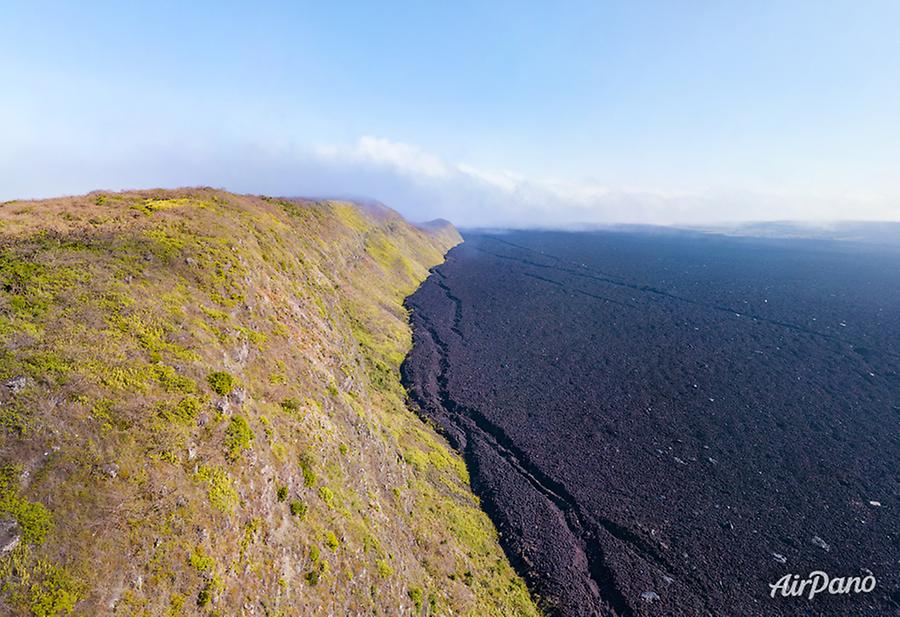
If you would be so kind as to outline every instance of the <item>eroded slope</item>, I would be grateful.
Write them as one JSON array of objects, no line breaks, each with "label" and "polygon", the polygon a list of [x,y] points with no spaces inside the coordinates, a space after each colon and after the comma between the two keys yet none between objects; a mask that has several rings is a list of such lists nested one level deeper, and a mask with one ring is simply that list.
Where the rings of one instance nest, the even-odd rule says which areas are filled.
[{"label": "eroded slope", "polygon": [[0,612],[17,615],[92,614],[342,615],[347,614],[534,614],[527,592],[506,562],[493,529],[469,491],[466,467],[428,427],[406,409],[397,371],[411,340],[402,301],[459,238],[451,226],[417,229],[386,208],[337,202],[283,201],[200,189],[108,194],[35,202],[9,202],[0,206],[0,576]]}]

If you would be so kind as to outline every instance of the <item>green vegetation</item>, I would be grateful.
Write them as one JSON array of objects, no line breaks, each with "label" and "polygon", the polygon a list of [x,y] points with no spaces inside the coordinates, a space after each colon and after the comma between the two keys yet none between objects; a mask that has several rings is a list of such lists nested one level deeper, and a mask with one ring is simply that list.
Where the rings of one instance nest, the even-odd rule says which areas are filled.
[{"label": "green vegetation", "polygon": [[[424,233],[390,212],[359,208],[350,203],[285,200],[233,195],[209,189],[96,194],[0,207],[0,379],[26,378],[21,388],[5,393],[0,415],[0,516],[16,520],[21,542],[0,559],[0,611],[15,617],[75,614],[172,615],[230,615],[251,604],[272,615],[291,615],[302,604],[311,613],[327,611],[336,589],[347,589],[340,605],[352,614],[390,614],[411,603],[430,614],[536,616],[524,585],[505,560],[494,530],[471,494],[463,461],[406,406],[398,368],[412,340],[402,302],[458,237],[453,229]],[[299,575],[284,564],[305,564]]]},{"label": "green vegetation", "polygon": [[217,509],[226,512],[230,512],[234,510],[238,504],[239,498],[237,492],[234,488],[231,480],[227,473],[223,469],[211,466],[201,466],[197,472],[197,477],[202,480],[207,484],[207,494],[210,504]]},{"label": "green vegetation", "polygon": [[73,577],[67,570],[45,559],[36,556],[29,546],[20,544],[0,559],[0,591],[8,596],[9,604],[7,608],[14,607],[21,610],[15,614],[24,614],[42,617],[54,617],[70,613],[82,596],[84,585]]},{"label": "green vegetation", "polygon": [[9,512],[17,521],[22,531],[22,538],[23,542],[39,544],[44,541],[52,527],[51,513],[40,503],[35,503],[20,499],[13,502],[0,504],[0,509]]},{"label": "green vegetation", "polygon": [[293,500],[290,504],[290,513],[294,516],[302,518],[307,514],[308,508],[304,503],[298,500]]},{"label": "green vegetation", "polygon": [[201,573],[211,571],[215,563],[214,559],[205,553],[202,547],[197,546],[189,555],[189,562],[194,569]]},{"label": "green vegetation", "polygon": [[319,548],[314,545],[310,548],[309,557],[313,567],[305,574],[304,578],[311,587],[317,585],[323,575],[327,574],[329,570],[328,562],[322,560]]},{"label": "green vegetation", "polygon": [[408,595],[410,599],[413,603],[416,609],[416,612],[421,612],[424,604],[424,594],[423,590],[419,587],[411,587],[408,591]]},{"label": "green vegetation", "polygon": [[197,598],[197,605],[200,607],[205,607],[210,604],[211,598],[211,590],[209,585],[205,585],[198,593]]},{"label": "green vegetation", "polygon": [[158,407],[158,412],[161,417],[170,422],[181,424],[189,424],[195,421],[202,408],[202,404],[198,398],[194,396],[186,396],[173,405],[167,402],[160,403]]},{"label": "green vegetation", "polygon": [[284,411],[291,414],[294,414],[298,412],[300,408],[300,403],[297,399],[293,398],[286,398],[281,402],[281,406]]},{"label": "green vegetation", "polygon": [[376,560],[376,569],[380,577],[386,579],[393,575],[394,571],[392,567],[383,559]]},{"label": "green vegetation", "polygon": [[173,367],[161,364],[153,365],[153,373],[155,378],[166,391],[187,394],[193,394],[196,390],[196,384],[190,379],[178,374]]},{"label": "green vegetation", "polygon": [[325,486],[321,486],[319,489],[319,495],[323,502],[330,508],[334,508],[334,502],[335,496],[333,491],[329,487]]},{"label": "green vegetation", "polygon": [[310,586],[314,586],[318,584],[322,568],[315,568],[306,573],[305,579]]},{"label": "green vegetation", "polygon": [[325,535],[325,544],[330,550],[335,551],[339,548],[340,542],[336,535],[333,531],[327,531]]},{"label": "green vegetation", "polygon": [[236,415],[230,418],[226,431],[225,442],[226,454],[226,458],[231,461],[237,461],[240,457],[243,451],[251,448],[252,442],[255,436],[244,416]]},{"label": "green vegetation", "polygon": [[175,593],[170,596],[168,610],[164,613],[164,617],[177,617],[183,614],[183,609],[185,602],[185,597],[178,593]]},{"label": "green vegetation", "polygon": [[211,389],[217,394],[224,396],[229,394],[235,388],[235,380],[229,373],[222,371],[216,371],[211,373],[207,377],[207,381]]},{"label": "green vegetation", "polygon": [[57,296],[79,280],[75,270],[67,267],[53,268],[31,259],[27,259],[8,250],[1,250],[0,255],[0,287],[4,290],[11,319],[11,324],[41,321],[47,314]]},{"label": "green vegetation", "polygon": [[302,472],[304,482],[305,487],[313,487],[316,483],[316,476],[312,469],[312,464],[308,456],[305,455],[300,458],[299,464]]},{"label": "green vegetation", "polygon": [[19,496],[18,479],[22,468],[12,465],[7,465],[0,469],[0,514],[8,514],[16,520],[21,531],[22,542],[29,544],[38,544],[43,543],[52,528],[52,519],[50,513],[43,504],[29,501]]}]

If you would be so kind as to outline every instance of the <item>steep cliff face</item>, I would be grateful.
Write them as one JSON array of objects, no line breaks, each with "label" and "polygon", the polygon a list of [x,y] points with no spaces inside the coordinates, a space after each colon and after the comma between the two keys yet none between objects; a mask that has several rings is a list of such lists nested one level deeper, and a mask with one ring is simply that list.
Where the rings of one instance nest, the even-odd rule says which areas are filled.
[{"label": "steep cliff face", "polygon": [[239,196],[208,189],[87,195],[39,202],[7,202],[0,207],[0,612],[5,614],[270,615],[429,614],[516,615],[536,613],[523,585],[506,562],[493,528],[469,490],[466,467],[437,434],[407,409],[398,369],[411,341],[403,300],[460,237],[448,223],[417,229],[383,206]]}]

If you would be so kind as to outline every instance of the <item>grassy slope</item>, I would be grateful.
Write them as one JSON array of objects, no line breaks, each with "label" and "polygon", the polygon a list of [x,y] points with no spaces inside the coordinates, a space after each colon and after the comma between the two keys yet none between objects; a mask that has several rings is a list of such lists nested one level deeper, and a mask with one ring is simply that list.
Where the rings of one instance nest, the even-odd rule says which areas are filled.
[{"label": "grassy slope", "polygon": [[16,520],[22,541],[0,559],[0,612],[15,614],[184,614],[255,615],[434,614],[515,615],[535,613],[524,586],[505,561],[494,530],[469,491],[465,466],[437,435],[406,408],[397,370],[411,339],[401,302],[459,237],[451,227],[427,233],[409,225],[391,211],[336,202],[290,202],[198,189],[108,194],[34,202],[9,202],[0,206],[0,385],[0,416],[0,522]]}]

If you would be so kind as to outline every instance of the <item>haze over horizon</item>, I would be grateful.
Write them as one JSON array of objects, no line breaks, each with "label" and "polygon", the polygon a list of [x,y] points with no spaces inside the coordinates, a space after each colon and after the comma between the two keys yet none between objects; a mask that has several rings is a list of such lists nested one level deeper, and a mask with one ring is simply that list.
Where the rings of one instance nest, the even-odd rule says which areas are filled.
[{"label": "haze over horizon", "polygon": [[382,201],[414,221],[442,217],[462,226],[558,226],[611,223],[695,224],[761,220],[900,220],[900,113],[900,77],[898,73],[900,4],[875,2],[685,3],[646,2],[601,6],[586,1],[539,7],[512,2],[384,5],[266,2],[242,7],[210,3],[133,5],[111,3],[10,3],[0,27],[0,70],[5,88],[0,107],[0,201],[83,193],[91,190],[210,185],[234,191],[280,195],[363,196]]}]

